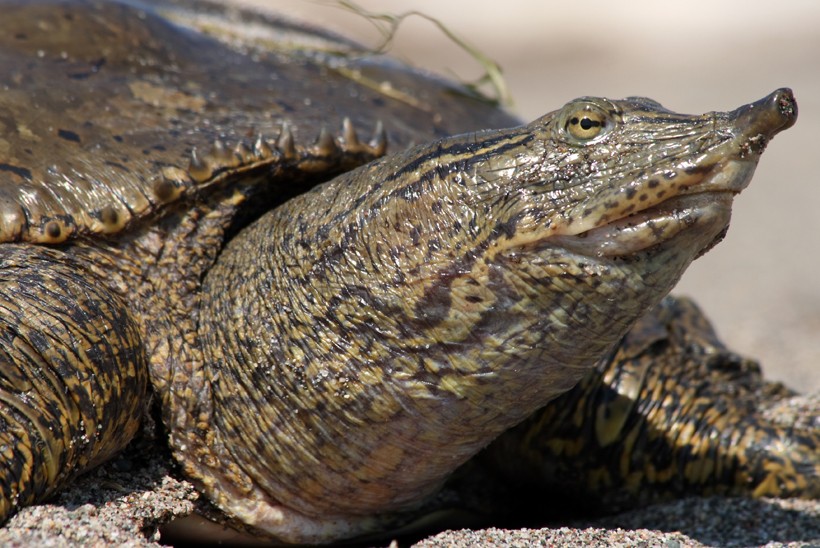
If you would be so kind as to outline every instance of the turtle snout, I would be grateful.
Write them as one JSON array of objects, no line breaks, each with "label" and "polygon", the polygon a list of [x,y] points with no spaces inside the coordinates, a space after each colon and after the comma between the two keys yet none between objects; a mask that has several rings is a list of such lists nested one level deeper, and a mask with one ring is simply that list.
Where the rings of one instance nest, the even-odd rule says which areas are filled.
[{"label": "turtle snout", "polygon": [[751,138],[764,139],[770,139],[780,132],[794,125],[798,112],[797,103],[791,90],[787,88],[780,88],[766,97],[755,102],[741,107],[732,112],[736,119],[736,125],[744,134]]},{"label": "turtle snout", "polygon": [[735,130],[740,146],[740,158],[760,156],[771,138],[781,131],[789,128],[795,123],[797,116],[797,104],[791,90],[787,88],[781,88],[762,99],[747,105],[742,106],[731,113],[734,123]]},{"label": "turtle snout", "polygon": [[795,98],[791,89],[787,88],[781,88],[769,96],[766,100],[773,105],[783,120],[783,124],[780,128],[780,130],[786,129],[792,126],[796,121],[798,113],[798,108]]}]

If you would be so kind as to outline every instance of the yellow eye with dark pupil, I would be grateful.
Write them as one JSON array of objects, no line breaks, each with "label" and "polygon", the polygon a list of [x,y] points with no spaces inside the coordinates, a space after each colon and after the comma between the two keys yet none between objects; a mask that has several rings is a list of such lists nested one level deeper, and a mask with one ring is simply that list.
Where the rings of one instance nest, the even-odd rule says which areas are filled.
[{"label": "yellow eye with dark pupil", "polygon": [[599,127],[602,125],[600,121],[594,121],[586,117],[579,120],[577,117],[571,120],[571,124],[579,124],[583,130],[588,130],[593,127]]},{"label": "yellow eye with dark pupil", "polygon": [[571,116],[567,125],[567,131],[575,138],[581,140],[589,140],[598,136],[605,126],[605,121],[603,115],[598,113],[584,111]]}]

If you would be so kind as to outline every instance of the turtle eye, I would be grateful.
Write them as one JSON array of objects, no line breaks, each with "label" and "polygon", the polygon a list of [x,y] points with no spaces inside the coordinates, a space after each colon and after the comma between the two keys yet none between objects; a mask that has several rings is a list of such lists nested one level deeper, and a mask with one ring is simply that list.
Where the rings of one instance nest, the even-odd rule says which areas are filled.
[{"label": "turtle eye", "polygon": [[567,104],[551,119],[553,135],[568,144],[576,146],[584,146],[599,142],[604,139],[618,127],[622,121],[622,113],[618,106],[607,99],[592,97],[583,97]]},{"label": "turtle eye", "polygon": [[604,113],[585,109],[576,111],[570,114],[567,118],[565,129],[572,137],[580,141],[589,141],[599,136],[603,131],[607,124],[607,118]]}]

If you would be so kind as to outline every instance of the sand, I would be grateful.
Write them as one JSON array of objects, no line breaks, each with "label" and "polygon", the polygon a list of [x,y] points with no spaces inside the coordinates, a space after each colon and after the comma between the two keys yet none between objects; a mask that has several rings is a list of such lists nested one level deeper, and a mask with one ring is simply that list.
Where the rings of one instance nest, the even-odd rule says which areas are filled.
[{"label": "sand", "polygon": [[[118,458],[81,478],[51,503],[25,508],[0,529],[0,546],[62,546],[69,545],[102,546],[110,545],[157,546],[161,543],[181,542],[180,535],[193,535],[212,540],[225,530],[218,526],[205,530],[199,520],[188,520],[160,530],[160,525],[198,510],[210,511],[210,507],[172,465],[166,451],[158,450],[150,428],[146,427],[146,433]],[[669,548],[688,546],[820,546],[820,500],[759,500],[714,497],[685,499],[586,522],[562,524],[551,528],[507,530],[491,529],[448,531],[421,541],[417,546],[553,546],[557,547],[604,546],[663,546]],[[784,424],[798,424],[820,428],[820,395],[791,398],[769,411]],[[388,546],[388,540],[368,546]],[[233,539],[232,532],[226,531],[226,538]]]}]

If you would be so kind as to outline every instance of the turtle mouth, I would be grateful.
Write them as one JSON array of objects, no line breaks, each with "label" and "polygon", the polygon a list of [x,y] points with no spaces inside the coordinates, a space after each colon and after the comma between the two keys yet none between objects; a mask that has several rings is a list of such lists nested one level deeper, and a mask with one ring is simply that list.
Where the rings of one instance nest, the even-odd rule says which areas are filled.
[{"label": "turtle mouth", "polygon": [[621,257],[631,255],[667,242],[677,236],[682,232],[697,227],[719,227],[718,233],[728,225],[731,212],[732,199],[737,192],[722,190],[720,191],[707,191],[673,197],[659,204],[634,213],[609,223],[575,235],[554,236],[549,238],[549,244],[559,246],[579,254],[595,257]]},{"label": "turtle mouth", "polygon": [[742,191],[750,181],[756,165],[754,161],[732,159],[717,163],[707,169],[693,169],[684,181],[678,182],[677,192],[663,200],[640,204],[630,214],[611,220],[587,230],[573,234],[555,234],[548,237],[544,243],[562,247],[576,253],[594,257],[625,257],[666,243],[687,231],[701,235],[704,240],[703,251],[715,244],[728,227],[733,197]]}]

